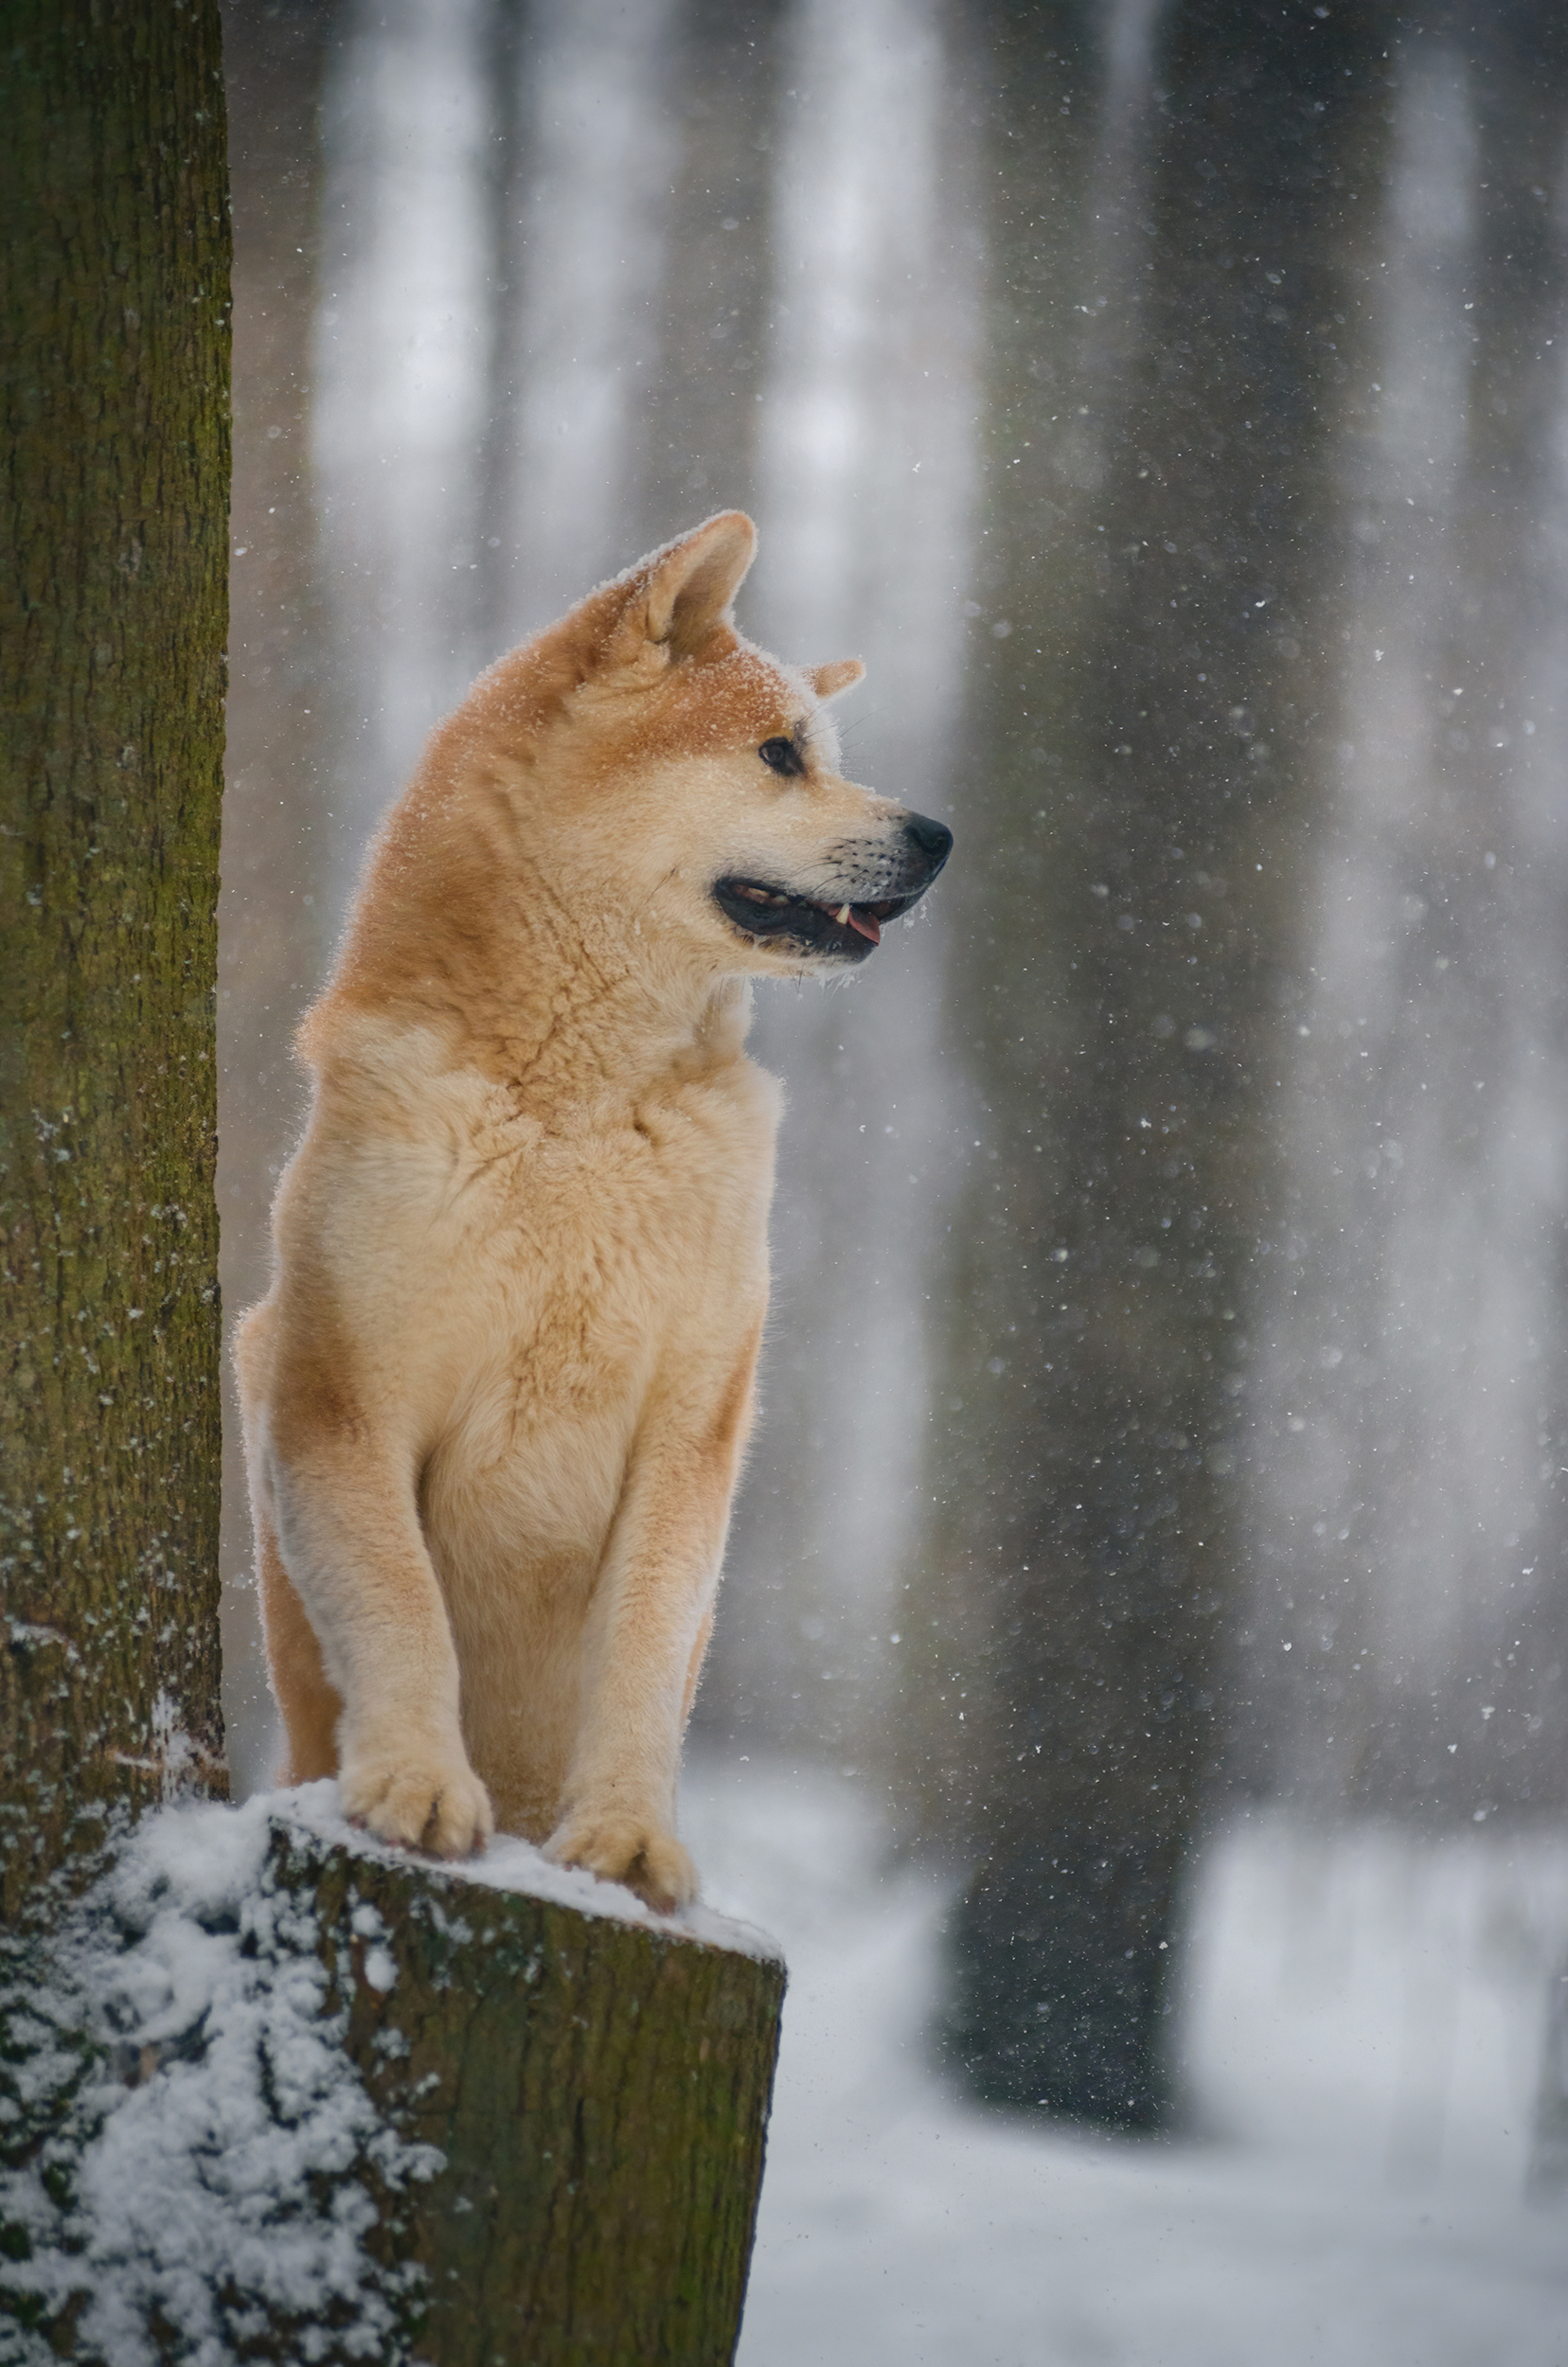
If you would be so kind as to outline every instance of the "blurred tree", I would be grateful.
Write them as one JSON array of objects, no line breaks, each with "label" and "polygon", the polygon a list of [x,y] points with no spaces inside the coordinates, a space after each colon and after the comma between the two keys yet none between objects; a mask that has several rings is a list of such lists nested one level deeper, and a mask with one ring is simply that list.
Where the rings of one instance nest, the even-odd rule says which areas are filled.
[{"label": "blurred tree", "polygon": [[[925,811],[947,810],[963,680],[964,629],[955,590],[968,574],[974,469],[978,250],[972,201],[977,142],[962,30],[938,0],[800,0],[784,12],[769,140],[767,343],[755,470],[762,550],[741,609],[747,631],[779,652],[853,651],[867,663],[868,683],[839,710],[849,770]],[[901,930],[841,993],[760,992],[752,1047],[787,1088],[772,1237],[775,1288],[761,1385],[762,1415],[730,1534],[724,1595],[696,1714],[706,1732],[864,1768],[885,1717],[908,1545],[924,1499],[925,1299],[958,1089],[940,1054],[940,975],[947,946],[940,891],[909,937]]]},{"label": "blurred tree", "polygon": [[[336,700],[327,670],[310,454],[311,339],[319,256],[319,99],[324,62],[339,23],[335,0],[226,0],[223,24],[234,238],[234,453],[230,658],[219,989],[221,1274],[225,1304],[238,1315],[266,1291],[270,1270],[269,1213],[274,1185],[301,1120],[304,1080],[290,1050],[294,1023],[319,982],[330,935],[324,886],[321,739]],[[235,1742],[255,1732],[265,1689],[256,1600],[250,1582],[250,1525],[238,1417],[225,1375],[223,1495],[224,1686],[231,1708],[246,1703]],[[242,1749],[234,1771],[241,1791],[268,1771]]]},{"label": "blurred tree", "polygon": [[665,279],[658,309],[659,347],[639,425],[638,548],[653,546],[718,507],[756,506],[756,447],[771,296],[767,255],[781,0],[690,0],[678,16],[668,86],[679,143],[677,174],[671,196]]},{"label": "blurred tree", "polygon": [[[1510,1006],[1498,1033],[1528,1158],[1521,1159],[1513,1127],[1487,1130],[1528,1250],[1521,1294],[1527,1308],[1513,1478],[1502,1548],[1471,1594],[1444,1700],[1446,1733],[1426,1732],[1418,1781],[1426,1799],[1458,1780],[1458,1807],[1505,1803],[1560,1810],[1568,1795],[1568,1158],[1560,1119],[1568,1099],[1568,847],[1562,802],[1568,739],[1561,686],[1568,631],[1568,18],[1553,0],[1516,0],[1463,23],[1472,65],[1483,200],[1475,274],[1469,456],[1461,517],[1465,578],[1440,681],[1470,685],[1468,764],[1452,787],[1455,803],[1487,816],[1503,877],[1485,862],[1468,876],[1489,889],[1488,979],[1508,982]],[[1490,1668],[1491,1719],[1465,1691],[1471,1670]],[[1525,1542],[1524,1554],[1508,1550],[1507,1530]],[[1558,2031],[1558,2077],[1568,2056]]]},{"label": "blurred tree", "polygon": [[229,241],[216,0],[172,11],[155,0],[17,0],[6,16],[2,212],[10,247],[5,332],[6,558],[0,579],[0,703],[5,720],[0,1210],[10,1318],[0,1420],[7,1647],[0,1659],[0,1922],[13,1923],[43,1877],[93,1856],[116,1807],[224,1782],[218,1682],[219,1360],[213,1009],[226,591]]},{"label": "blurred tree", "polygon": [[1552,194],[1568,126],[1568,25],[1532,0],[1484,13],[1437,10],[1397,45],[1393,135],[1375,267],[1363,275],[1372,329],[1371,398],[1341,436],[1345,630],[1336,792],[1307,886],[1315,988],[1287,1078],[1290,1261],[1259,1293],[1260,1362],[1250,1447],[1256,1615],[1243,1686],[1256,1707],[1233,1748],[1243,1771],[1332,1812],[1346,1803],[1447,1818],[1560,1797],[1565,1571],[1563,1282],[1568,1176],[1559,1115],[1568,1087],[1568,1022],[1559,952],[1568,888],[1560,789],[1568,745],[1559,689],[1568,613],[1563,342],[1568,225]]},{"label": "blurred tree", "polygon": [[993,108],[991,485],[970,714],[974,801],[952,891],[960,903],[952,1024],[982,1096],[939,1401],[952,1422],[951,1479],[931,1557],[960,1613],[931,1607],[950,1723],[933,1755],[934,1816],[955,1822],[980,1861],[953,1917],[947,2044],[982,2098],[1144,2127],[1168,2106],[1162,2046],[1178,1889],[1214,1747],[1216,1658],[1232,1585],[1233,1396],[1248,1264],[1270,1219],[1270,1108],[1292,970],[1301,852],[1320,768],[1336,489],[1325,457],[1357,335],[1348,267],[1382,171],[1386,13],[1186,0],[1155,24],[1149,8],[1025,7],[990,10]]}]

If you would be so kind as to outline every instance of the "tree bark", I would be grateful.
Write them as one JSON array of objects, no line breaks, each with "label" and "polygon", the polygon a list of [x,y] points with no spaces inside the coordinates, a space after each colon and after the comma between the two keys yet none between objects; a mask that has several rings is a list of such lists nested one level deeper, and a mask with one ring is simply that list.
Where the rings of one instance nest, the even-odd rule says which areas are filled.
[{"label": "tree bark", "polygon": [[[374,2099],[403,2139],[437,2147],[445,2162],[433,2180],[386,2198],[371,2248],[389,2269],[413,2264],[424,2274],[410,2320],[411,2358],[433,2367],[487,2367],[496,2358],[552,2367],[626,2360],[702,2367],[730,2360],[739,2337],[785,1984],[782,1965],[413,1865],[406,1868],[340,1852],[281,1824],[273,1858],[284,1886],[312,1908],[337,2002],[349,2003],[347,2047]],[[365,1977],[369,1947],[389,1950],[398,1978],[383,1988]]]},{"label": "tree bark", "polygon": [[0,811],[0,1205],[9,1323],[0,1434],[6,1648],[0,1659],[0,1919],[12,1921],[36,1881],[100,1842],[113,1806],[223,1783],[217,1640],[219,1417],[213,998],[226,592],[229,253],[218,14],[212,0],[171,10],[157,0],[17,0],[9,10],[0,98],[6,128],[0,193],[11,264],[5,300],[5,566],[0,578],[0,686],[5,755]]},{"label": "tree bark", "polygon": [[1329,662],[1322,593],[1335,492],[1323,456],[1355,323],[1343,259],[1360,225],[1358,168],[1378,165],[1386,72],[1381,12],[1290,13],[1189,0],[1163,19],[1140,92],[1098,44],[1104,15],[1075,8],[996,10],[992,481],[972,708],[977,809],[952,893],[964,904],[953,1019],[985,1111],[962,1241],[941,1396],[958,1432],[953,1494],[935,1549],[984,1645],[934,1669],[951,1707],[937,1748],[979,1867],[954,1915],[949,2045],[982,2097],[1136,2127],[1170,2106],[1163,2036],[1179,1890],[1215,1745],[1215,1684],[1231,1588],[1238,1312],[1272,1208],[1271,1099],[1294,980],[1292,926]]}]

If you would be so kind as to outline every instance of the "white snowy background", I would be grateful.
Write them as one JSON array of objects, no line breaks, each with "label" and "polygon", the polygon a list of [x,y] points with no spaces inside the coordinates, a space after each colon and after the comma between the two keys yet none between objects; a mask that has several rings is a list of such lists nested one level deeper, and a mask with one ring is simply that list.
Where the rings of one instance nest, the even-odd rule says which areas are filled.
[{"label": "white snowy background", "polygon": [[776,1933],[790,1967],[782,2053],[739,2367],[854,2367],[874,2358],[920,2367],[1560,2367],[1568,2358],[1568,2214],[1561,2193],[1526,2198],[1546,1990],[1568,1938],[1568,1840],[1482,1834],[1424,1842],[1387,1824],[1326,1830],[1262,1811],[1214,1836],[1193,1895],[1189,1983],[1175,2034],[1188,2127],[1165,2139],[1114,2139],[1030,2124],[965,2106],[931,2064],[926,2038],[946,1886],[925,1870],[890,1864],[878,1817],[864,1789],[823,1771],[699,1756],[686,1773],[682,1813],[713,1905]]}]

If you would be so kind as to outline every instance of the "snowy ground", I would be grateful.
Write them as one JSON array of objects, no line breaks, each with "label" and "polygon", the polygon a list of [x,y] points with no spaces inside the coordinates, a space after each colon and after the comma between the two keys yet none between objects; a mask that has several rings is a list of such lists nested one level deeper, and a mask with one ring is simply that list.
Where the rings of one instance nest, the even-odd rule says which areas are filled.
[{"label": "snowy ground", "polygon": [[928,1876],[885,1871],[876,1817],[854,1788],[824,1775],[703,1758],[687,1772],[682,1815],[713,1906],[775,1931],[790,1958],[791,1987],[741,2367],[1568,2367],[1568,2204],[1523,2198],[1547,1972],[1568,1935],[1568,1842],[1496,1830],[1433,1843],[1376,1827],[1319,1837],[1274,1817],[1239,1824],[1212,1850],[1196,1901],[1183,2063],[1198,2138],[1182,2143],[1089,2139],[976,2113],[946,2092],[921,2050],[942,1893]]}]

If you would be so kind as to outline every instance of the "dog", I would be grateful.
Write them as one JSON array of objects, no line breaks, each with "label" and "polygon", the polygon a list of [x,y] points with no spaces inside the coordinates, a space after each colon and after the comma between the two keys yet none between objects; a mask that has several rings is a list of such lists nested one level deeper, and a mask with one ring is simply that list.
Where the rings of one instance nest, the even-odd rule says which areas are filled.
[{"label": "dog", "polygon": [[769,1282],[766,1232],[781,1089],[744,1055],[753,980],[847,971],[930,887],[953,844],[947,828],[845,780],[825,703],[863,675],[859,660],[795,670],[739,636],[731,606],[757,545],[752,521],[731,510],[650,555],[490,669],[432,739],[373,846],[333,974],[296,1039],[314,1089],[307,1129],[276,1191],[273,1289],[239,1328],[237,1358],[268,1662],[286,1735],[285,1784],[338,1774],[347,1815],[383,1839],[450,1858],[473,1853],[498,1825],[669,1911],[695,1897],[695,1871],[673,1828],[679,1752],[708,1639],[732,1494],[749,1428]]}]

